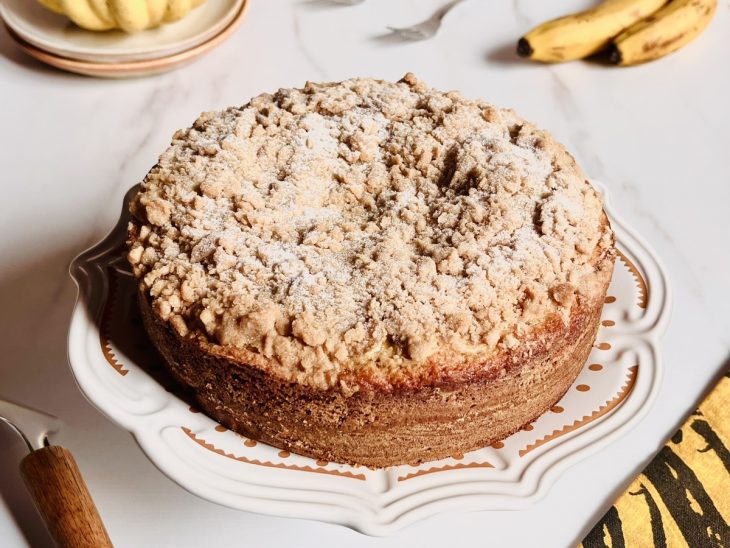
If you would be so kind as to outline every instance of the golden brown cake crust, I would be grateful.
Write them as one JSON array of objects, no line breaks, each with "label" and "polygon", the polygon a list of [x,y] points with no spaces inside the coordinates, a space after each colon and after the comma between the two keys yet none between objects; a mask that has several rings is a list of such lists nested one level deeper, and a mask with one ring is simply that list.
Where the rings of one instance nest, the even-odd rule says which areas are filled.
[{"label": "golden brown cake crust", "polygon": [[590,299],[579,296],[571,310],[568,324],[557,316],[550,317],[516,349],[507,350],[472,368],[436,368],[449,374],[397,385],[364,384],[358,392],[346,394],[336,387],[324,390],[282,380],[266,370],[231,357],[228,350],[209,342],[203,335],[182,337],[152,311],[148,295],[141,291],[138,296],[146,329],[174,377],[183,385],[191,389],[198,404],[208,415],[234,431],[277,447],[317,459],[376,467],[418,463],[466,453],[503,439],[538,417],[556,403],[569,388],[582,368],[590,352],[598,329],[603,303],[613,269],[614,251],[610,246],[597,252],[593,260],[599,288]]},{"label": "golden brown cake crust", "polygon": [[321,459],[377,466],[426,461],[469,451],[506,437],[547,410],[570,387],[591,349],[614,264],[613,234],[598,196],[570,155],[548,135],[507,110],[428,88],[409,74],[396,84],[362,78],[263,95],[241,108],[205,114],[189,129],[179,132],[130,205],[129,260],[139,284],[139,300],[148,333],[178,381],[192,389],[202,409],[232,430],[282,448]]}]

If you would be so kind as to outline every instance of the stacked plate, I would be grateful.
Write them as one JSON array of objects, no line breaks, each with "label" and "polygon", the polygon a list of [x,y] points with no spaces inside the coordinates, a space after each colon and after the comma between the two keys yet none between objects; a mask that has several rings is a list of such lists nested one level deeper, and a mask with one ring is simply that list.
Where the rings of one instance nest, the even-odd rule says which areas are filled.
[{"label": "stacked plate", "polygon": [[93,32],[79,28],[63,16],[50,12],[34,0],[4,0],[0,5],[0,14],[11,36],[24,51],[43,62],[67,71],[93,76],[110,77],[126,77],[146,75],[171,69],[198,57],[216,46],[231,35],[243,18],[247,5],[247,0],[207,0],[180,21],[134,34],[128,34],[121,31]]}]

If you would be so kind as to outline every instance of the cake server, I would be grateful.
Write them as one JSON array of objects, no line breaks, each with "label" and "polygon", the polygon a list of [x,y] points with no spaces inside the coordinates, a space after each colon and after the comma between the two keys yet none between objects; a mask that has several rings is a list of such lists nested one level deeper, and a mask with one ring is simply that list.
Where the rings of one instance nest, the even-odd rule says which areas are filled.
[{"label": "cake server", "polygon": [[49,436],[59,431],[61,423],[56,417],[0,399],[0,421],[4,422],[22,437],[30,452],[22,460],[20,466],[21,474],[27,487],[55,542],[61,547],[111,547],[112,545],[98,512],[71,452],[64,447],[49,444]]}]

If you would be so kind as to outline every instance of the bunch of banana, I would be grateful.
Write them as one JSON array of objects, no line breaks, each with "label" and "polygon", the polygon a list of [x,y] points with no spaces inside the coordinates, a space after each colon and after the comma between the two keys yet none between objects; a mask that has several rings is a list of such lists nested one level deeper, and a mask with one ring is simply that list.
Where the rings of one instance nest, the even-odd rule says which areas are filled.
[{"label": "bunch of banana", "polygon": [[585,11],[546,22],[532,30],[519,40],[517,50],[519,55],[543,62],[560,62],[587,57],[608,48],[610,62],[621,65],[633,65],[662,57],[682,47],[701,34],[713,17],[718,0],[605,0],[602,4]]},{"label": "bunch of banana", "polygon": [[77,25],[88,30],[101,31],[119,28],[127,32],[133,32],[156,27],[163,23],[177,21],[189,13],[192,9],[200,4],[205,0],[37,0],[43,5],[54,12],[65,15]]}]

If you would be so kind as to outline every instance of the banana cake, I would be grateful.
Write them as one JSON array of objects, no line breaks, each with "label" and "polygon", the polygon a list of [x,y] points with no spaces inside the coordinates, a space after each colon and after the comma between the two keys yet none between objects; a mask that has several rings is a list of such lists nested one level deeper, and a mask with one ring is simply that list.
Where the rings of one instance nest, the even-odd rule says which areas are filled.
[{"label": "banana cake", "polygon": [[201,115],[189,129],[178,131],[132,200],[127,254],[139,287],[138,298],[147,332],[170,371],[209,416],[242,435],[300,454],[324,460],[380,467],[438,459],[483,447],[512,434],[550,408],[574,382],[594,342],[614,260],[614,237],[599,197],[569,153],[549,135],[508,110],[430,88],[409,73],[397,83],[361,78],[258,95],[244,106]]}]

